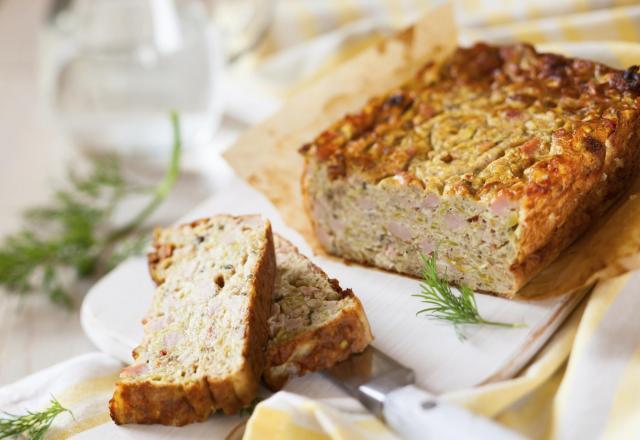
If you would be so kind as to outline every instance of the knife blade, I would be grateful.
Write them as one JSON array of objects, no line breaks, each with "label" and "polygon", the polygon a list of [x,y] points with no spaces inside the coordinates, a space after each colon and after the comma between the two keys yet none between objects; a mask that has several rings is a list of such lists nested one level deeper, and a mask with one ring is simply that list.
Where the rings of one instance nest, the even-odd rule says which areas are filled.
[{"label": "knife blade", "polygon": [[415,386],[415,375],[413,370],[399,363],[376,348],[370,346],[361,353],[352,355],[346,360],[323,372],[328,377],[352,396],[356,398],[375,415],[387,423],[395,432],[408,439],[465,439],[469,438],[488,439],[523,439],[520,435],[489,419],[478,415],[460,407],[443,401],[427,391]]}]

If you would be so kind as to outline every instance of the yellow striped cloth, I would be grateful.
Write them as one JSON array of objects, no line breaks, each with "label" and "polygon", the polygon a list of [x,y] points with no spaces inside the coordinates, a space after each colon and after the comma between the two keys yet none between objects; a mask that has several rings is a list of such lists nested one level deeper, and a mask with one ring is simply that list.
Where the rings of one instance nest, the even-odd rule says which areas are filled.
[{"label": "yellow striped cloth", "polygon": [[[410,23],[440,0],[279,0],[276,4],[274,23],[259,46],[233,66],[234,71],[248,77],[276,97],[284,97],[313,80],[378,39]],[[544,43],[602,41],[633,44],[640,43],[640,2],[625,0],[548,0],[526,1],[500,0],[459,0],[454,2],[461,43],[466,44],[480,40],[496,42],[525,41],[537,44]]]},{"label": "yellow striped cloth", "polygon": [[[547,0],[525,1],[501,0],[459,0],[453,2],[457,21],[463,36],[483,39],[499,35],[506,40],[522,39],[535,43],[558,41],[616,40],[637,42],[640,32],[640,3],[632,0]],[[399,28],[408,24],[434,4],[442,2],[433,0],[326,0],[319,2],[315,0],[278,0],[274,23],[264,42],[258,47],[258,57],[264,57],[342,29],[357,22],[368,21],[377,23],[379,27]]]}]

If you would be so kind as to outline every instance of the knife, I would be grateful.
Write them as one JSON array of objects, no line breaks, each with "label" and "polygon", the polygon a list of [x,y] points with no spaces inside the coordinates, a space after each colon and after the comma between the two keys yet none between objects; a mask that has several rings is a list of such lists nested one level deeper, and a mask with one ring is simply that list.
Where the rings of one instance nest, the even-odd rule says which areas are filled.
[{"label": "knife", "polygon": [[387,423],[397,434],[408,439],[476,439],[507,440],[524,439],[520,435],[489,419],[475,414],[458,406],[443,401],[432,394],[414,385],[415,377],[413,370],[402,365],[371,345],[366,350],[352,356],[322,373],[352,396],[356,398],[375,415]]}]

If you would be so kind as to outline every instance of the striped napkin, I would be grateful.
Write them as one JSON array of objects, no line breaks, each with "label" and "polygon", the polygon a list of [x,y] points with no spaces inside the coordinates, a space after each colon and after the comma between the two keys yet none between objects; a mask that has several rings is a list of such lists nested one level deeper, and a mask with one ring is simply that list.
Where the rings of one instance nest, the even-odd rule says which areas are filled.
[{"label": "striped napkin", "polygon": [[[312,80],[381,37],[409,24],[435,4],[440,4],[442,0],[325,0],[320,2],[312,0],[278,0],[273,25],[260,46],[234,67],[238,72],[247,71],[247,75],[277,96],[286,95],[308,81]],[[480,40],[498,42],[526,41],[532,43],[604,41],[623,43],[640,43],[640,2],[629,0],[548,0],[523,1],[502,0],[453,0],[461,43],[466,44]]]}]

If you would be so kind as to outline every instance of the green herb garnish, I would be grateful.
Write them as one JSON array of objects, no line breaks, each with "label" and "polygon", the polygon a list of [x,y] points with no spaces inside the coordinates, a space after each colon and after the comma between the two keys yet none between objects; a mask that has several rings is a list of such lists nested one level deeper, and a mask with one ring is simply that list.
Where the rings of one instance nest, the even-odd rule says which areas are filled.
[{"label": "green herb garnish", "polygon": [[40,412],[34,412],[28,411],[27,414],[19,416],[3,412],[4,417],[0,417],[0,439],[13,438],[20,436],[24,437],[30,440],[41,440],[49,428],[54,419],[61,413],[68,412],[73,416],[70,410],[64,407],[53,397],[52,397],[48,408]]},{"label": "green herb garnish", "polygon": [[82,176],[70,171],[68,189],[59,190],[54,193],[52,202],[48,206],[33,208],[24,214],[25,225],[22,230],[6,238],[0,249],[0,284],[12,292],[24,294],[35,291],[43,291],[57,304],[72,307],[70,280],[91,278],[101,275],[129,256],[140,252],[146,244],[148,235],[144,223],[171,191],[178,177],[181,151],[181,138],[178,114],[172,113],[171,118],[174,137],[170,163],[163,179],[158,185],[150,189],[151,197],[147,205],[121,227],[112,226],[114,211],[126,197],[136,193],[150,191],[125,181],[121,163],[116,156],[101,157],[92,159],[90,171]]},{"label": "green herb garnish", "polygon": [[526,325],[522,323],[507,323],[485,320],[479,313],[474,293],[468,286],[459,285],[460,294],[455,294],[445,277],[440,277],[436,264],[436,253],[434,252],[430,257],[422,256],[424,264],[422,272],[424,281],[420,284],[422,290],[421,293],[413,295],[429,306],[420,310],[415,314],[425,314],[430,318],[447,321],[453,324],[457,335],[461,340],[466,338],[460,329],[460,325],[488,325],[509,328],[520,328]]}]

